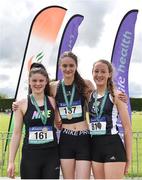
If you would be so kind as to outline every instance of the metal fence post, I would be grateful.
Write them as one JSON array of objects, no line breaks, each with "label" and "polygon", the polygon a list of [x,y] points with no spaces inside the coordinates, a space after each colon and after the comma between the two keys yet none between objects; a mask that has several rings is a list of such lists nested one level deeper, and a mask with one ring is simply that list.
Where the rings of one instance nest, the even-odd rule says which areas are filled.
[{"label": "metal fence post", "polygon": [[[133,132],[133,147],[132,158],[132,162],[130,171],[129,176],[134,177],[142,177],[142,132]],[[0,177],[7,176],[6,169],[7,169],[8,161],[9,150],[9,146],[8,144],[7,151],[5,154],[4,148],[7,136],[7,133],[0,132]],[[17,152],[16,161],[18,163],[15,163],[16,167],[16,173],[19,177],[20,173],[20,168],[21,150],[21,144]],[[21,138],[22,141],[20,142],[23,142],[23,138]],[[10,135],[9,137],[11,137]]]}]

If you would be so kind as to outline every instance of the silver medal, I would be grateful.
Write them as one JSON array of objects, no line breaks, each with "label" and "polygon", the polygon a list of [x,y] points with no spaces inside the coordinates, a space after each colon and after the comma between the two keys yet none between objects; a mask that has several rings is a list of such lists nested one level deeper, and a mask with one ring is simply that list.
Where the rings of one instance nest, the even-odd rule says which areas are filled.
[{"label": "silver medal", "polygon": [[48,130],[47,127],[43,127],[42,131],[43,133],[47,133]]}]

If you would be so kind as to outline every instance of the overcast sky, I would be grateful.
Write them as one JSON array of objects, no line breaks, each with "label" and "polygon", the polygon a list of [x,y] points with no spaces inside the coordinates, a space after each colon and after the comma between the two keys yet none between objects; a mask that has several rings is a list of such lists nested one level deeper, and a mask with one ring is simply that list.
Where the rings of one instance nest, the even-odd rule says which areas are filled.
[{"label": "overcast sky", "polygon": [[[55,1],[49,0],[36,1],[34,0],[25,0],[21,1],[17,0],[5,0],[0,2],[0,93],[5,94],[9,97],[13,98],[15,94],[24,53],[28,35],[31,24],[33,19],[38,12],[42,9],[48,6],[54,5],[58,5],[66,8],[67,10],[66,16],[70,17],[75,14],[80,14],[84,16],[84,19],[79,28],[79,33],[78,38],[72,52],[76,53],[79,58],[79,71],[83,77],[92,80],[91,70],[93,62],[101,58],[105,59],[110,60],[112,52],[115,37],[120,23],[125,14],[129,11],[133,9],[137,9],[139,10],[136,23],[135,34],[135,39],[134,44],[129,71],[129,92],[131,97],[142,97],[142,28],[142,0],[64,0],[60,1],[54,0]],[[52,56],[53,61],[50,65],[49,70],[51,78],[55,78],[55,67],[54,62],[56,61],[57,57],[59,42],[54,46],[55,52]]]}]

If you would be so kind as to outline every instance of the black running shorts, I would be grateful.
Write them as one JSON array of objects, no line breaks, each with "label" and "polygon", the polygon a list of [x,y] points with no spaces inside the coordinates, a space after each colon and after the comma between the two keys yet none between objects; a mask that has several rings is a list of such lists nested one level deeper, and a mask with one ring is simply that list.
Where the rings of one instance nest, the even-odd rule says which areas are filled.
[{"label": "black running shorts", "polygon": [[117,134],[113,135],[100,135],[94,136],[93,134],[92,138],[91,149],[92,161],[104,163],[107,162],[126,162],[126,152],[122,141],[119,135]]},{"label": "black running shorts", "polygon": [[59,145],[59,149],[60,159],[70,159],[81,160],[85,160],[90,161],[91,159],[91,146],[90,148],[91,143],[91,139],[90,135],[89,130],[80,131],[76,131],[65,129],[64,129],[61,131]]},{"label": "black running shorts", "polygon": [[55,147],[51,147],[43,149],[29,149],[23,148],[22,151],[22,157],[20,171],[21,175],[21,179],[59,179],[60,169],[60,164],[58,148],[57,146],[53,146]]}]

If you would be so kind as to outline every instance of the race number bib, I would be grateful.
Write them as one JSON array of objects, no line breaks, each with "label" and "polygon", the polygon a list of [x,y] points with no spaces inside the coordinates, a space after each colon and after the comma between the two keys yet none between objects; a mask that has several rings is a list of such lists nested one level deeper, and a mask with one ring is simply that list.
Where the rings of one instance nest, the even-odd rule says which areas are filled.
[{"label": "race number bib", "polygon": [[93,123],[89,123],[90,134],[93,135],[102,135],[106,134],[106,122],[91,122]]},{"label": "race number bib", "polygon": [[82,115],[82,109],[81,105],[75,105],[77,106],[72,106],[71,110],[69,112],[67,107],[59,107],[60,114],[63,119],[68,119],[67,114],[72,114],[72,118],[79,117],[83,116]]},{"label": "race number bib", "polygon": [[52,127],[50,126],[41,126],[39,127],[33,127],[29,128],[29,144],[41,144],[48,143],[54,140]]}]

